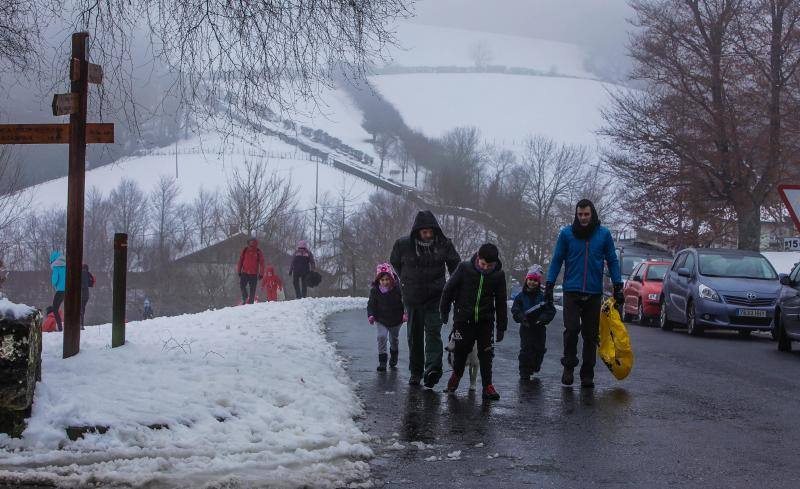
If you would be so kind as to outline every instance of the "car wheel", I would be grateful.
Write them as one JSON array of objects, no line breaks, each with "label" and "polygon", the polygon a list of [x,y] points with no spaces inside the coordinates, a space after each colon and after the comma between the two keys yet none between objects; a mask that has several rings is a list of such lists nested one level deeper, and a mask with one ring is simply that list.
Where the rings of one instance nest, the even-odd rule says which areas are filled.
[{"label": "car wheel", "polygon": [[742,338],[749,338],[751,335],[752,330],[738,330],[738,335]]},{"label": "car wheel", "polygon": [[791,352],[792,349],[791,340],[788,336],[784,327],[782,321],[781,315],[776,310],[776,315],[775,320],[777,329],[776,334],[777,338],[778,350],[784,352]]},{"label": "car wheel", "polygon": [[667,314],[667,310],[665,300],[662,298],[660,305],[659,324],[660,328],[665,331],[671,331],[673,328],[673,323],[668,319]]},{"label": "car wheel", "polygon": [[687,307],[686,318],[686,323],[687,333],[692,336],[700,336],[703,332],[702,328],[696,324],[695,310],[694,305],[691,301]]}]

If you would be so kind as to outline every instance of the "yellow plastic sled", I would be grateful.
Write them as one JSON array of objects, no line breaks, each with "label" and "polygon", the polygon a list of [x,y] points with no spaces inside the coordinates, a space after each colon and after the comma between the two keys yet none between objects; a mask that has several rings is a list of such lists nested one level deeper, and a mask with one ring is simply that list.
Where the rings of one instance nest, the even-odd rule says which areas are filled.
[{"label": "yellow plastic sled", "polygon": [[603,304],[601,310],[599,329],[599,340],[598,352],[602,360],[617,380],[623,380],[628,376],[633,366],[634,358],[627,330],[616,308],[613,298],[607,298]]}]

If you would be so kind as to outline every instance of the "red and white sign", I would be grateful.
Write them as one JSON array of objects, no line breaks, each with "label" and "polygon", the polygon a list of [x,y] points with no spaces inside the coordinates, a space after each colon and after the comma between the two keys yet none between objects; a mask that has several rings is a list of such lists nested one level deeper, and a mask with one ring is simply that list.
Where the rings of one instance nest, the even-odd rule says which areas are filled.
[{"label": "red and white sign", "polygon": [[797,229],[800,231],[800,185],[779,185],[778,190],[783,201],[786,206],[791,217]]}]

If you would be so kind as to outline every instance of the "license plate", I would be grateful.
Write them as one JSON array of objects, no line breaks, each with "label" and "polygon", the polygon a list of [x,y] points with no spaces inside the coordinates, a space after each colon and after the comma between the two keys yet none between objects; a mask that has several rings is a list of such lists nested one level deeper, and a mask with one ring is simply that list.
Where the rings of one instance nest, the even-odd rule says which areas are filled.
[{"label": "license plate", "polygon": [[767,317],[767,310],[747,309],[737,309],[737,316],[747,317],[751,317],[762,318]]}]

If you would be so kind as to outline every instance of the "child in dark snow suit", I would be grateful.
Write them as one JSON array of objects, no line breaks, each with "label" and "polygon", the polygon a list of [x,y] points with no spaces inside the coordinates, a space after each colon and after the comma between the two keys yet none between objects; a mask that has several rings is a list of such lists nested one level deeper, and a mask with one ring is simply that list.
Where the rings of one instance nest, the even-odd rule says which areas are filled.
[{"label": "child in dark snow suit", "polygon": [[522,290],[515,298],[511,310],[513,319],[520,324],[520,352],[518,357],[519,363],[519,374],[521,379],[529,379],[531,375],[540,371],[544,355],[546,351],[546,325],[539,322],[531,322],[524,312],[541,303],[543,299],[543,293],[541,289],[542,275],[541,267],[534,265],[525,277],[525,283]]},{"label": "child in dark snow suit", "polygon": [[390,348],[390,354],[389,363],[390,367],[395,368],[398,361],[399,345],[399,332],[403,323],[407,321],[398,279],[392,268],[388,263],[378,265],[376,272],[376,277],[371,287],[367,310],[369,324],[377,326],[377,339],[379,359],[378,371],[385,371],[387,360],[386,345],[388,337]]},{"label": "child in dark snow suit", "polygon": [[451,307],[455,302],[452,337],[455,342],[453,370],[445,392],[454,393],[463,374],[467,358],[477,340],[484,399],[496,400],[500,397],[492,383],[492,360],[494,355],[493,340],[496,319],[496,341],[501,342],[507,327],[506,280],[499,257],[499,251],[495,245],[488,243],[481,246],[477,253],[471,259],[460,263],[444,288],[440,305],[440,312],[443,323],[447,321]]}]

